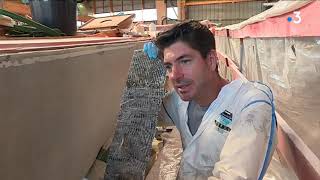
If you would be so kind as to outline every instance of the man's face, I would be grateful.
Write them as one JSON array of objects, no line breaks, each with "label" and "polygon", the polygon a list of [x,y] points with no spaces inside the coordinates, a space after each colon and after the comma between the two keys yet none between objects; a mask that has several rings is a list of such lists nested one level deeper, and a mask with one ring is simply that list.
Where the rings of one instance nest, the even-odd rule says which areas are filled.
[{"label": "man's face", "polygon": [[168,75],[169,79],[182,100],[189,101],[201,97],[201,93],[206,86],[207,83],[213,83],[208,80],[213,76],[214,71],[216,64],[215,58],[212,66],[212,58],[213,57],[209,56],[205,59],[201,56],[200,52],[191,48],[184,42],[179,41],[164,49],[164,65],[167,70]]}]

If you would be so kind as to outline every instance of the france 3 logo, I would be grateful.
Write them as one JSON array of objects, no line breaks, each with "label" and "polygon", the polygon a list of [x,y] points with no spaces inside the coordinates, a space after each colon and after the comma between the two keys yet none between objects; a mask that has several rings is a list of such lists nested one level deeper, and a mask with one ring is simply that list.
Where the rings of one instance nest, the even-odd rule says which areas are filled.
[{"label": "france 3 logo", "polygon": [[300,24],[302,20],[301,16],[300,15],[300,11],[294,11],[293,13],[294,17],[291,17],[291,16],[287,18],[288,22],[292,22],[296,24]]}]

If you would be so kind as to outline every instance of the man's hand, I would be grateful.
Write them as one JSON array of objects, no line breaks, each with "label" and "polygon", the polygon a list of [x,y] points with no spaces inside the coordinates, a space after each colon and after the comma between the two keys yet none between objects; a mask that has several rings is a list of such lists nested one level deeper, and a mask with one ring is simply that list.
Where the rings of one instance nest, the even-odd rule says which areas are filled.
[{"label": "man's hand", "polygon": [[158,55],[158,49],[154,43],[152,42],[148,42],[144,44],[143,50],[146,55],[147,55],[150,60],[156,60]]}]

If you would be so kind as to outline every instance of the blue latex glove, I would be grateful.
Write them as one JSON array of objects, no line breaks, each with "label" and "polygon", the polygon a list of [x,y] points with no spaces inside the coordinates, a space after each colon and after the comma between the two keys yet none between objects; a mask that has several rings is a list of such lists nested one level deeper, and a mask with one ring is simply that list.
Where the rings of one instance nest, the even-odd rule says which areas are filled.
[{"label": "blue latex glove", "polygon": [[146,55],[147,55],[150,60],[156,60],[158,55],[158,49],[154,43],[152,42],[148,42],[144,44],[143,50]]}]

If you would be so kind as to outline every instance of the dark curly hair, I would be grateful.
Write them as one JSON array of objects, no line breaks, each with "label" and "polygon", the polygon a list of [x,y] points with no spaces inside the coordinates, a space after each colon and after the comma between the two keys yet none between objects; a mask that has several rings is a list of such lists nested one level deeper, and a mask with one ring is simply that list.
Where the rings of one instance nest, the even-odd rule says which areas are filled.
[{"label": "dark curly hair", "polygon": [[158,56],[161,59],[163,59],[163,53],[164,49],[170,46],[176,42],[181,41],[187,44],[192,48],[200,52],[201,56],[204,58],[206,58],[209,52],[213,49],[215,49],[215,41],[214,36],[208,28],[197,21],[191,20],[189,21],[188,21],[177,24],[169,30],[158,34],[158,35],[154,43],[158,47],[159,51]]}]

